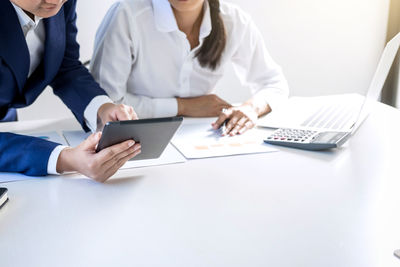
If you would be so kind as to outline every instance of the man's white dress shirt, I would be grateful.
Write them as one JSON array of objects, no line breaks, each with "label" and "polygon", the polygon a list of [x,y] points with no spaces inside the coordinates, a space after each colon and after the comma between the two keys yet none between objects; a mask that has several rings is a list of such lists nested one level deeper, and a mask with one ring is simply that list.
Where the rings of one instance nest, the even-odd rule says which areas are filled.
[{"label": "man's white dress shirt", "polygon": [[[35,16],[33,21],[20,7],[12,3],[18,16],[26,41],[30,56],[30,64],[28,78],[29,78],[39,65],[43,59],[45,47],[45,37],[46,39],[44,23],[42,18]],[[84,117],[87,124],[90,129],[95,133],[97,126],[97,111],[100,106],[105,103],[113,103],[108,97],[103,95],[93,98],[84,111]],[[56,170],[57,162],[60,153],[66,147],[60,145],[53,150],[49,158],[47,170],[49,174],[58,174]]]},{"label": "man's white dress shirt", "polygon": [[276,108],[282,102],[288,98],[288,86],[280,68],[272,59],[267,51],[260,33],[249,16],[238,7],[221,0],[221,15],[225,25],[227,36],[227,41],[220,65],[215,71],[206,67],[202,67],[194,56],[212,30],[209,2],[205,0],[204,15],[200,30],[199,46],[192,50],[185,34],[179,30],[172,8],[168,0],[126,0],[117,3],[110,9],[99,29],[96,37],[94,54],[92,58],[91,71],[96,80],[107,92],[112,100],[121,103],[132,105],[140,118],[175,116],[178,110],[176,97],[195,97],[212,93],[216,84],[222,77],[228,62],[232,62],[236,72],[242,83],[250,87],[256,101],[262,104],[269,104],[272,109]]}]

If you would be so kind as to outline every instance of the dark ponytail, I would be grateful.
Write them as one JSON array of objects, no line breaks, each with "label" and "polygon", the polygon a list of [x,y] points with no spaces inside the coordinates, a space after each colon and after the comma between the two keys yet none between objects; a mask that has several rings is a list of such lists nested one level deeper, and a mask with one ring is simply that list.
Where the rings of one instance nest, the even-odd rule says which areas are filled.
[{"label": "dark ponytail", "polygon": [[222,54],[225,48],[226,44],[226,33],[224,24],[221,16],[220,15],[220,4],[219,0],[205,0],[209,2],[211,18],[212,26],[212,30],[209,36],[205,38],[203,44],[199,50],[196,54],[199,62],[202,67],[208,67],[214,71],[221,61]]}]

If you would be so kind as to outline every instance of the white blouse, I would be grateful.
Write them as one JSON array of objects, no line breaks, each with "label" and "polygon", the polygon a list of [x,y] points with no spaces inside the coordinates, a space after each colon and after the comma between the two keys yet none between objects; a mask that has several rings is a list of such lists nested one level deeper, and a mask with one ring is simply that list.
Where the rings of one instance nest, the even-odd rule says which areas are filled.
[{"label": "white blouse", "polygon": [[256,100],[269,105],[273,109],[288,98],[288,86],[280,68],[272,59],[266,49],[261,35],[249,16],[233,4],[221,1],[221,15],[225,25],[227,36],[227,41],[220,65],[214,70],[201,66],[194,56],[211,31],[212,27],[208,1],[205,1],[205,9],[204,16],[200,30],[200,45],[192,50],[185,34],[179,30],[172,8],[168,0],[126,0],[114,4],[108,12],[96,34],[94,54],[92,58],[91,71],[95,78],[106,91],[113,101],[133,106],[139,118],[176,116],[178,111],[176,97],[195,97],[212,93],[216,84],[222,77],[228,62],[232,62],[236,72],[243,84],[249,86]]}]

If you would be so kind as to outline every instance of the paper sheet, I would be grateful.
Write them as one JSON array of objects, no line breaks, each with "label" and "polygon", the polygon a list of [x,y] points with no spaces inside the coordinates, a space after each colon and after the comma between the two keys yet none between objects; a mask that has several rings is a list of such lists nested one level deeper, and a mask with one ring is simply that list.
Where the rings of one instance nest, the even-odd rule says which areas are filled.
[{"label": "paper sheet", "polygon": [[92,132],[85,133],[87,132],[81,131],[63,131],[63,135],[65,139],[71,147],[75,147],[77,146],[87,138],[91,133]]},{"label": "paper sheet", "polygon": [[50,141],[64,145],[68,145],[64,137],[60,136],[57,132],[53,131],[54,132],[49,132],[33,133],[25,134],[27,135],[40,138],[46,140]]},{"label": "paper sheet", "polygon": [[[175,147],[169,144],[159,158],[155,159],[151,159],[131,161],[126,162],[121,168],[122,169],[136,168],[141,167],[154,166],[171,164],[178,163],[186,162],[185,158]],[[90,133],[86,133],[82,131],[64,131],[63,134],[70,146],[74,147],[78,145],[90,135]]]},{"label": "paper sheet", "polygon": [[15,173],[8,173],[0,172],[0,184],[3,183],[19,181],[25,180],[34,179],[34,177],[26,176],[21,174]]},{"label": "paper sheet", "polygon": [[213,130],[208,122],[196,124],[192,123],[182,125],[175,136],[172,141],[173,145],[188,159],[204,158],[237,155],[259,153],[275,152],[278,151],[263,141],[268,134],[264,130],[255,128],[243,134],[232,137],[228,136],[221,136],[220,130]]}]

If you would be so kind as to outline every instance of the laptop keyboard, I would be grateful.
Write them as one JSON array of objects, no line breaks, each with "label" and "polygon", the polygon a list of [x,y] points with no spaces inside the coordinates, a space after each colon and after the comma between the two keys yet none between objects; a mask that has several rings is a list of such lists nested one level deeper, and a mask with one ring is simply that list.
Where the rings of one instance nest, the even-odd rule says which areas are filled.
[{"label": "laptop keyboard", "polygon": [[312,115],[304,121],[301,125],[303,127],[308,127],[326,129],[336,129],[336,130],[344,128],[348,124],[349,124],[358,108],[356,104],[352,107],[339,105],[335,104],[328,105],[322,106]]}]

